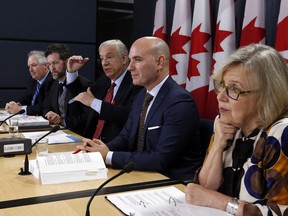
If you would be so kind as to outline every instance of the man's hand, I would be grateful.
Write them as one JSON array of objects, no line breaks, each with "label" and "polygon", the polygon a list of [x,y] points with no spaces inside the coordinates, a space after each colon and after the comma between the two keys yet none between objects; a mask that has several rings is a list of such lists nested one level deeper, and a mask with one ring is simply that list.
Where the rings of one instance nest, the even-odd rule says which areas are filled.
[{"label": "man's hand", "polygon": [[88,57],[84,58],[81,56],[72,56],[68,59],[67,64],[67,71],[71,73],[78,71],[89,59]]},{"label": "man's hand", "polygon": [[77,148],[80,149],[85,152],[100,152],[102,156],[104,161],[105,161],[107,155],[109,151],[109,148],[106,146],[107,145],[100,140],[98,139],[93,139],[93,140],[85,138],[82,139],[83,143],[82,145],[78,145]]},{"label": "man's hand", "polygon": [[90,87],[89,86],[86,92],[82,92],[80,93],[74,98],[73,99],[80,102],[85,105],[89,107],[90,107],[92,103],[95,98],[91,91]]},{"label": "man's hand", "polygon": [[22,109],[22,106],[14,101],[13,101],[6,103],[5,108],[6,111],[11,114],[14,114],[18,112]]},{"label": "man's hand", "polygon": [[56,113],[52,112],[54,111],[50,111],[48,112],[47,112],[45,116],[49,121],[51,124],[56,124],[56,125],[60,124],[62,120],[60,116]]}]

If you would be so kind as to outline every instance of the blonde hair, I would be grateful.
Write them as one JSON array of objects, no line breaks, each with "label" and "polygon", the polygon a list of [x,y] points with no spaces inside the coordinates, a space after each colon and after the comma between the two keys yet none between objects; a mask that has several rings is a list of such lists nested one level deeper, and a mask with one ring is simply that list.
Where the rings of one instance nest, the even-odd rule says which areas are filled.
[{"label": "blonde hair", "polygon": [[260,128],[266,128],[277,120],[288,115],[288,68],[284,59],[279,52],[269,46],[260,44],[252,44],[247,46],[240,48],[231,55],[220,69],[214,72],[211,78],[217,80],[222,80],[223,74],[227,71],[234,67],[242,67],[249,77],[254,83],[253,85],[257,87],[258,102],[257,107],[258,107],[259,125]]}]

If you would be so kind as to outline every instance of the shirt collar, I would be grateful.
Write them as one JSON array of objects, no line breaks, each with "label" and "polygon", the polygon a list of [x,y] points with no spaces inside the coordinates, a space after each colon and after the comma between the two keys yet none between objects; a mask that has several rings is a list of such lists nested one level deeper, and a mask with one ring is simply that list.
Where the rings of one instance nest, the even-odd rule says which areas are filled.
[{"label": "shirt collar", "polygon": [[118,87],[119,87],[122,82],[122,79],[123,81],[125,74],[126,76],[127,70],[126,68],[125,72],[120,75],[120,77],[118,77],[118,79],[114,81],[113,80],[111,80],[111,84],[114,82],[115,82],[117,88]]},{"label": "shirt collar", "polygon": [[38,82],[42,85],[44,82],[46,78],[50,72],[48,71],[44,77],[40,80],[36,81]]},{"label": "shirt collar", "polygon": [[160,89],[166,80],[168,79],[169,75],[167,75],[163,80],[152,89],[148,92],[149,91],[146,91],[154,97],[153,99],[156,97]]}]

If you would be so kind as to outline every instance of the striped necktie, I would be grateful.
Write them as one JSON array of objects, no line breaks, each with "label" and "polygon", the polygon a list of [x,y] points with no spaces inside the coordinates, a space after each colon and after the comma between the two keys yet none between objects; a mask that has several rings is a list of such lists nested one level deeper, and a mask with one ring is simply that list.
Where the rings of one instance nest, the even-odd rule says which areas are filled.
[{"label": "striped necktie", "polygon": [[37,97],[38,97],[39,92],[40,90],[41,84],[38,80],[37,85],[34,93],[31,104],[34,105]]},{"label": "striped necktie", "polygon": [[[113,97],[114,87],[117,85],[113,82],[108,90],[104,99],[104,102],[109,103],[110,103],[114,104]],[[105,122],[105,120],[103,120],[99,119],[97,125],[95,132],[93,136],[93,138],[98,139],[100,138],[101,133],[102,133]]]}]

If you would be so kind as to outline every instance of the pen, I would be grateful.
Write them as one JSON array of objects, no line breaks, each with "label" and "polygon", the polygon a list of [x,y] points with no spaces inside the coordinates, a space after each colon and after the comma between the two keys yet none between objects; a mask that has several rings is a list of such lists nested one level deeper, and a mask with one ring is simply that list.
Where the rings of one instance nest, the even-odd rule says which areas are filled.
[{"label": "pen", "polygon": [[72,154],[76,154],[80,152],[81,150],[82,149],[77,149],[77,150],[72,153]]}]

